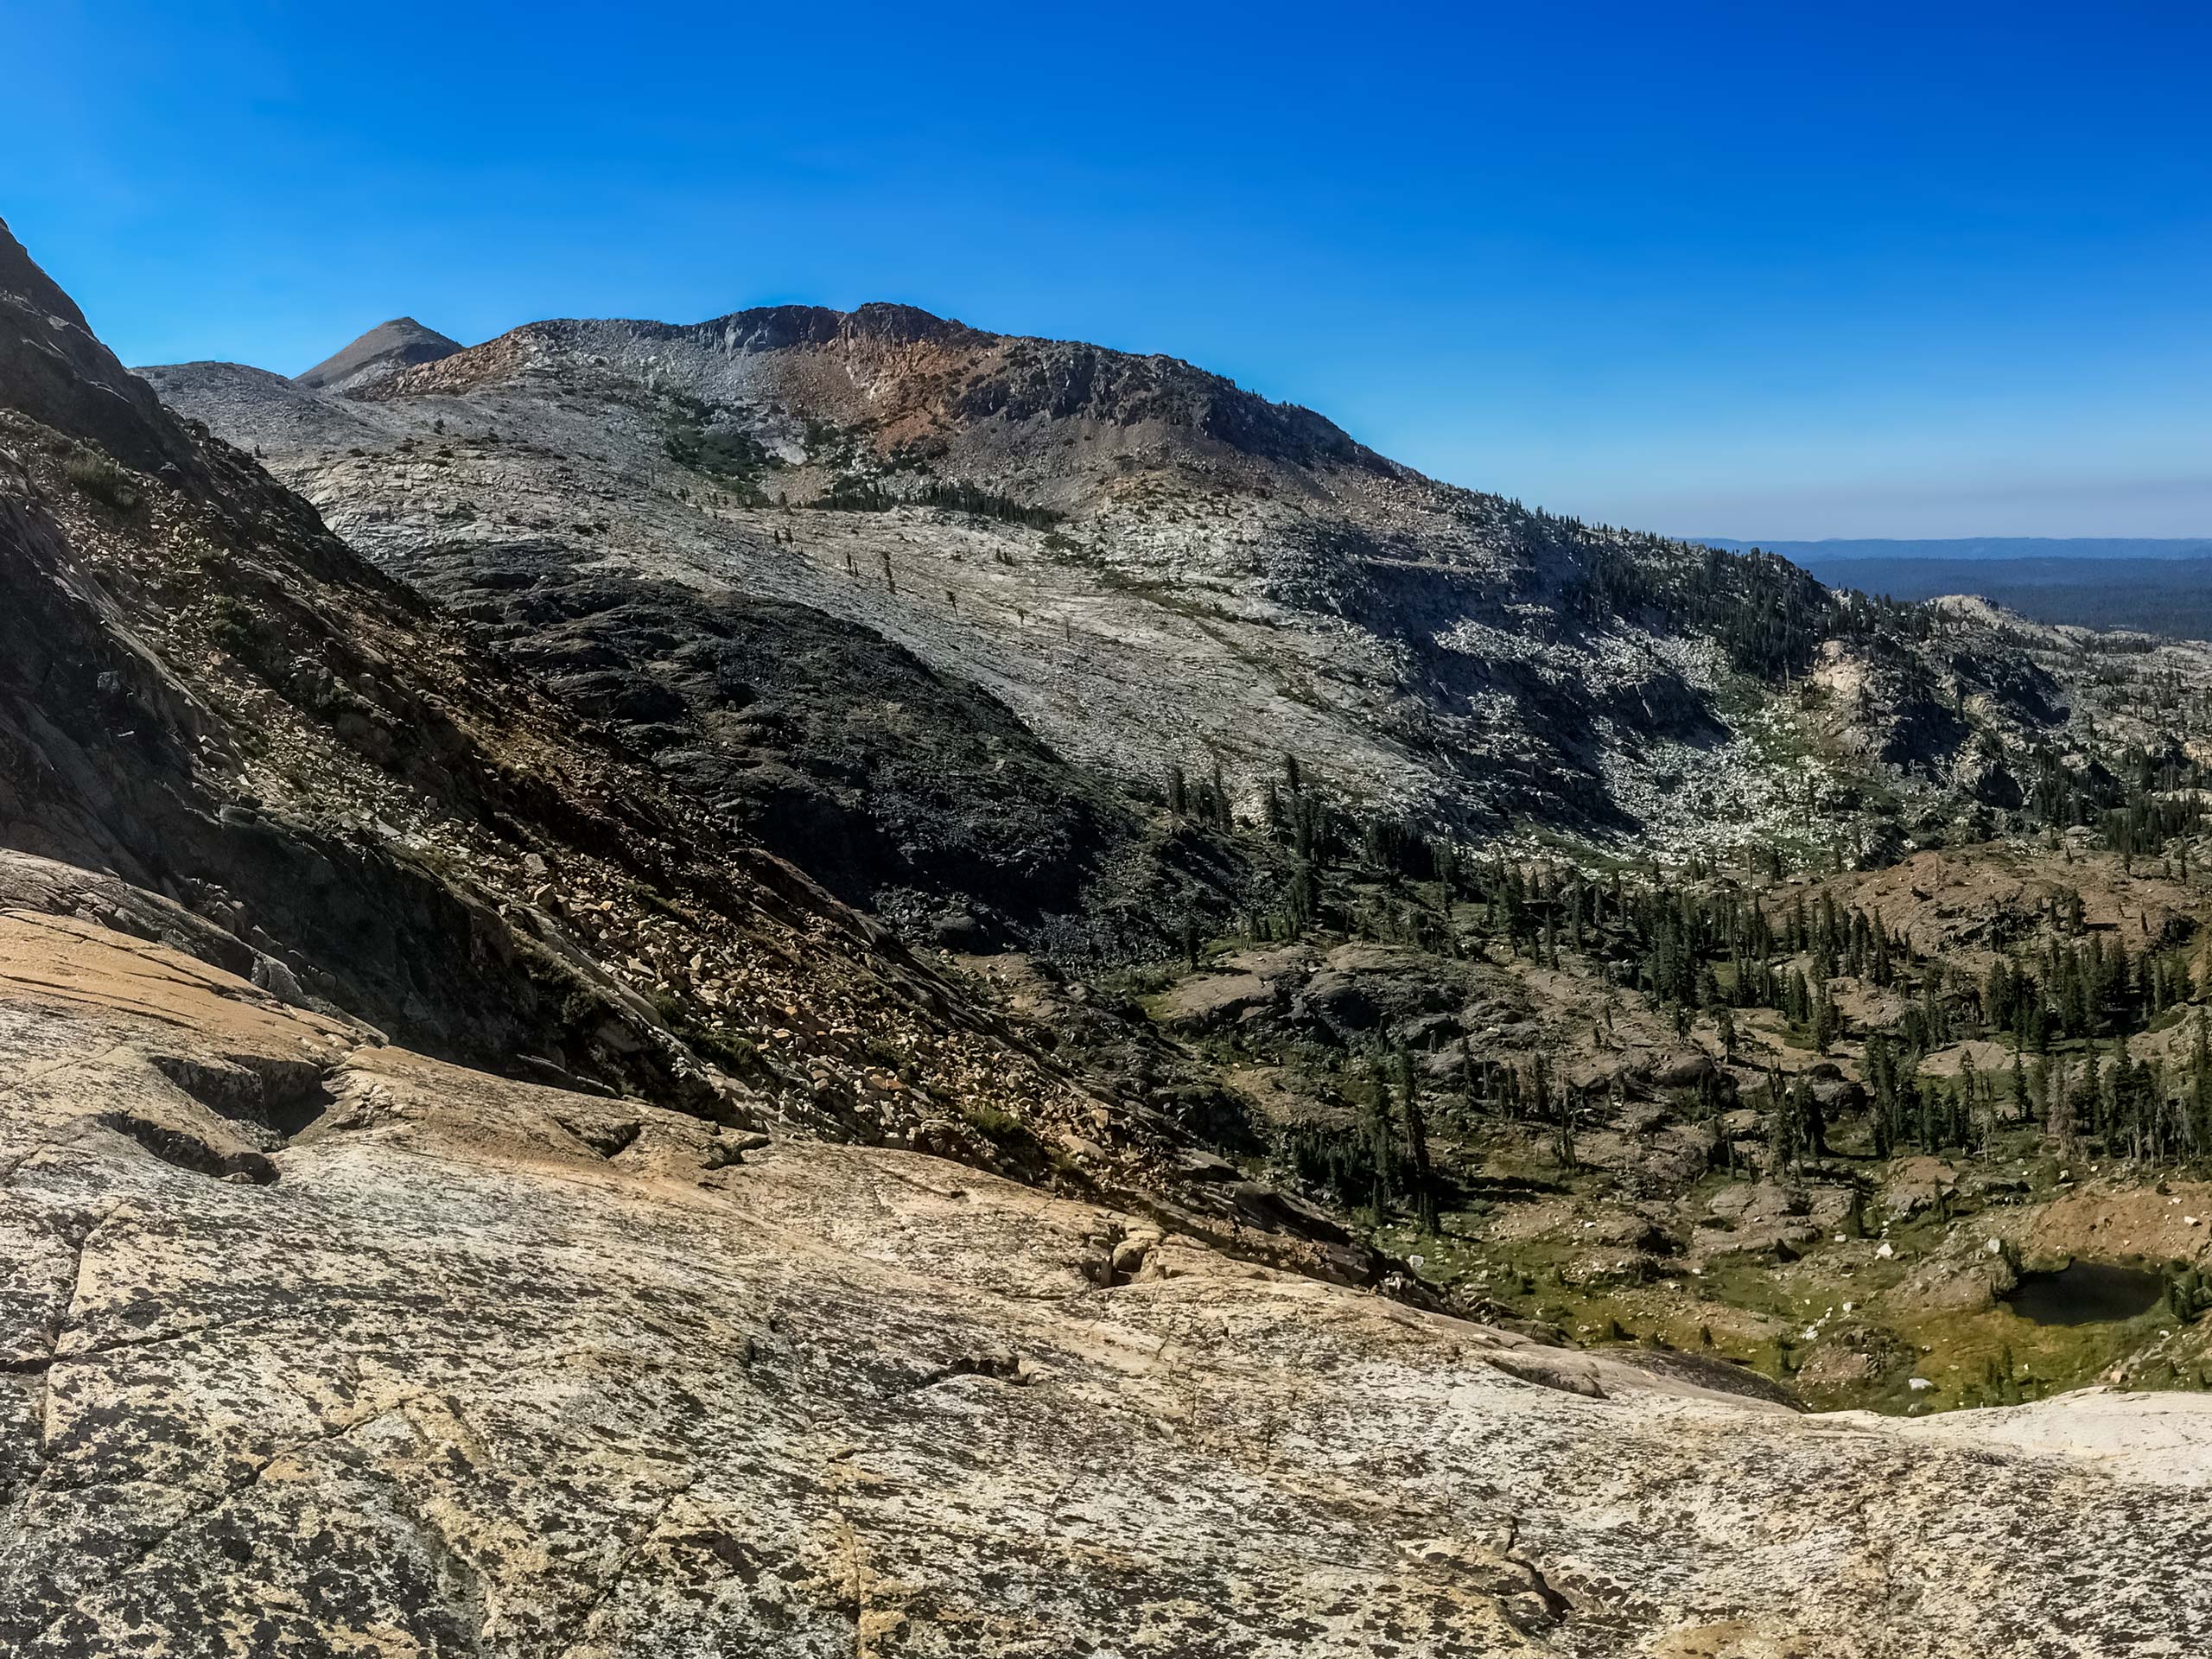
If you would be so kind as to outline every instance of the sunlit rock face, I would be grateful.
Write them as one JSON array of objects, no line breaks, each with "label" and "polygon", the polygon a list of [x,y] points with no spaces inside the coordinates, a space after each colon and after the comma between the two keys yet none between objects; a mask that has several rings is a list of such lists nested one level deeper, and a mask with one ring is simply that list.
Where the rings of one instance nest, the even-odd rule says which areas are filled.
[{"label": "sunlit rock face", "polygon": [[[1923,1424],[1812,1418],[1713,1388],[1717,1375],[1636,1370],[1223,1256],[1138,1216],[1063,1199],[920,1154],[759,1136],[664,1109],[492,1077],[406,1052],[353,1022],[294,1007],[194,957],[75,918],[18,908],[0,912],[0,1223],[16,1266],[0,1307],[0,1463],[11,1497],[0,1568],[0,1638],[10,1652],[1015,1654],[1077,1651],[1305,1653],[2152,1653],[2212,1632],[2200,1522],[2212,1420],[2202,1398],[2087,1395]],[[2141,1595],[2122,1562],[2161,1563],[2164,1595]]]}]

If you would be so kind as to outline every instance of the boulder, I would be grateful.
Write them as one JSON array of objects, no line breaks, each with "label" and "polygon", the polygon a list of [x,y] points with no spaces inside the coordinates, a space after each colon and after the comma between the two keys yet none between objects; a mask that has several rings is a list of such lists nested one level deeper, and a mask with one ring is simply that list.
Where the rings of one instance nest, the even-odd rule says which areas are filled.
[{"label": "boulder", "polygon": [[1203,1033],[1231,1024],[1249,1015],[1266,1012],[1277,1005],[1278,991],[1276,982],[1249,973],[1200,976],[1184,980],[1160,996],[1154,1005],[1160,1023],[1179,1033]]}]

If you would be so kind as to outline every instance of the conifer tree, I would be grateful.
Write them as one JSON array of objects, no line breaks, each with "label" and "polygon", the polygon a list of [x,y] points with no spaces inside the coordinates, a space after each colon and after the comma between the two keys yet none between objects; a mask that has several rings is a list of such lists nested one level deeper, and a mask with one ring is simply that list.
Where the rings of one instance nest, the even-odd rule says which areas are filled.
[{"label": "conifer tree", "polygon": [[2047,1137],[2061,1157],[2071,1158],[2075,1151],[2076,1123],[2073,1093],[2069,1084],[2067,1064],[2062,1056],[2046,1073],[2044,1094],[2044,1115]]},{"label": "conifer tree", "polygon": [[1563,1083],[1557,1095],[1556,1137],[1556,1160],[1562,1172],[1572,1173],[1579,1170],[1575,1138],[1576,1105],[1573,1086]]},{"label": "conifer tree", "polygon": [[1411,1054],[1402,1046],[1397,1052],[1397,1071],[1406,1123],[1408,1149],[1412,1161],[1412,1177],[1418,1222],[1422,1234],[1433,1236],[1438,1231],[1438,1211],[1427,1137],[1425,1116],[1420,1100],[1419,1079]]},{"label": "conifer tree", "polygon": [[1796,1110],[1783,1085],[1778,1069],[1770,1070],[1766,1086],[1766,1116],[1768,1140],[1768,1176],[1777,1182],[1796,1166],[1798,1154]]},{"label": "conifer tree", "polygon": [[1364,1128],[1370,1179],[1370,1202],[1378,1223],[1387,1217],[1394,1192],[1394,1173],[1396,1142],[1389,1084],[1377,1068],[1369,1078],[1370,1107]]}]

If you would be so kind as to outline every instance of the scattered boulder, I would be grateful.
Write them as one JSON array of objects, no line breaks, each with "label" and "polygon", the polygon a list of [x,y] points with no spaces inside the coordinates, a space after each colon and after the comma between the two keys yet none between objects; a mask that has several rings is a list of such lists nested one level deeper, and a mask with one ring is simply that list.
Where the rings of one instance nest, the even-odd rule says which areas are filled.
[{"label": "scattered boulder", "polygon": [[1940,1158],[1921,1155],[1894,1160],[1878,1200],[1882,1211],[1893,1219],[1905,1219],[1944,1203],[1957,1195],[1957,1166]]},{"label": "scattered boulder", "polygon": [[1278,985],[1253,973],[1198,976],[1184,980],[1162,995],[1154,1004],[1160,1023],[1175,1031],[1189,1033],[1207,1032],[1270,1010],[1278,1004]]}]

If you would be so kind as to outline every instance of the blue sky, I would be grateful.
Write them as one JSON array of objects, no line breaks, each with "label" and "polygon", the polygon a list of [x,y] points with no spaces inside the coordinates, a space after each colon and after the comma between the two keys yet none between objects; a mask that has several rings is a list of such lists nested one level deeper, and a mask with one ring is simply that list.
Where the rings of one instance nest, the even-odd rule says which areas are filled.
[{"label": "blue sky", "polygon": [[0,106],[0,213],[128,361],[226,356],[296,372],[374,322],[404,312],[471,342],[542,315],[625,315],[688,321],[759,302],[904,300],[985,327],[1176,354],[1324,412],[1376,448],[1442,477],[1606,521],[1735,537],[2212,534],[2212,12],[2186,6],[704,6],[148,4],[43,3],[10,16],[10,84]]}]

